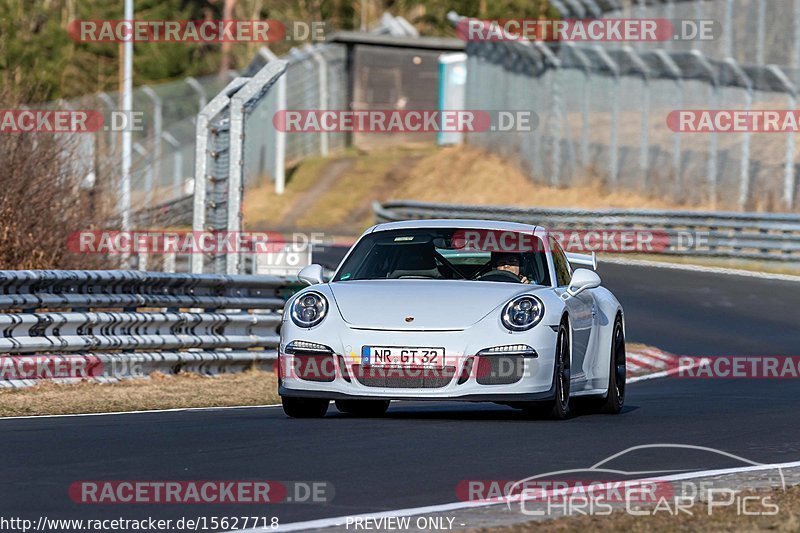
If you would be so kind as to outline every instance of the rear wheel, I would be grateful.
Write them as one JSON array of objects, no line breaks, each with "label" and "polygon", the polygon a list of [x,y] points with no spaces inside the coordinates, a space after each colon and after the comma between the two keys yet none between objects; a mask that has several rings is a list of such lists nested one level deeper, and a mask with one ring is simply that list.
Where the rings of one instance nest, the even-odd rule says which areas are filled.
[{"label": "rear wheel", "polygon": [[609,384],[607,396],[600,410],[604,413],[613,414],[619,414],[624,404],[625,396],[626,374],[626,360],[625,341],[621,318],[619,314],[615,320],[611,347]]},{"label": "rear wheel", "polygon": [[282,397],[282,406],[286,415],[293,418],[319,418],[324,417],[328,409],[330,401],[325,399],[290,397]]},{"label": "rear wheel", "polygon": [[388,409],[390,402],[389,400],[336,400],[335,404],[338,410],[343,413],[364,417],[375,417],[382,416]]},{"label": "rear wheel", "polygon": [[556,344],[554,371],[554,399],[546,402],[532,404],[525,409],[528,413],[535,416],[544,416],[555,419],[561,420],[569,418],[571,414],[570,397],[570,352],[569,331],[566,320],[559,327]]}]

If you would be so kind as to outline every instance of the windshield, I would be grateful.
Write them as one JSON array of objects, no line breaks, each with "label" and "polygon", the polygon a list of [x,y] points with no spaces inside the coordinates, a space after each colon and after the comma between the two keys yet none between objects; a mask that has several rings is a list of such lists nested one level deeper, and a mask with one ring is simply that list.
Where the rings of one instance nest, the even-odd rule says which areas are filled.
[{"label": "windshield", "polygon": [[342,265],[333,281],[373,280],[378,279],[424,279],[489,281],[549,285],[550,281],[544,245],[538,237],[525,233],[454,228],[422,228],[374,232],[364,237],[358,244]]}]

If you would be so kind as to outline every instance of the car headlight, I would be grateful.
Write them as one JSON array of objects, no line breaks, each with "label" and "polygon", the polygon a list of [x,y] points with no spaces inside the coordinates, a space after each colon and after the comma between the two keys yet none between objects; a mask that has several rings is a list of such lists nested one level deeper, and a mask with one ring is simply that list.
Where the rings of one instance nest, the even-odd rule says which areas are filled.
[{"label": "car headlight", "polygon": [[544,306],[540,299],[533,296],[526,295],[517,297],[508,302],[503,309],[501,319],[504,326],[511,331],[524,331],[530,329],[540,322],[544,314]]},{"label": "car headlight", "polygon": [[321,293],[310,291],[300,295],[294,301],[291,307],[291,316],[294,323],[299,326],[305,328],[309,328],[319,324],[326,316],[328,309],[328,301]]}]

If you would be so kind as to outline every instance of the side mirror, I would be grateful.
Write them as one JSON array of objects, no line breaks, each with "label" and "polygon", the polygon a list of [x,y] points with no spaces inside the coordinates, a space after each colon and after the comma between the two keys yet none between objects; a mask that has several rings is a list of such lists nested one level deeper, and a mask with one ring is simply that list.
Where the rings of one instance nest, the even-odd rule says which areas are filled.
[{"label": "side mirror", "polygon": [[310,285],[318,284],[323,282],[323,269],[321,265],[317,264],[312,264],[303,268],[298,274],[298,279]]},{"label": "side mirror", "polygon": [[599,276],[593,271],[586,269],[576,269],[573,274],[566,292],[569,296],[573,297],[588,289],[592,289],[600,286],[601,280]]}]

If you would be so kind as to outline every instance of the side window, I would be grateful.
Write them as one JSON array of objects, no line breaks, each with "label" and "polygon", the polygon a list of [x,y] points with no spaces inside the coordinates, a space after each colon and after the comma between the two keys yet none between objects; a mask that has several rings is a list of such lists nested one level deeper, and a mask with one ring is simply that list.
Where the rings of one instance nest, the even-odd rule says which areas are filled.
[{"label": "side window", "polygon": [[553,259],[554,267],[558,286],[567,286],[571,278],[571,270],[567,259],[563,251],[558,243],[554,238],[550,237],[549,242]]}]

